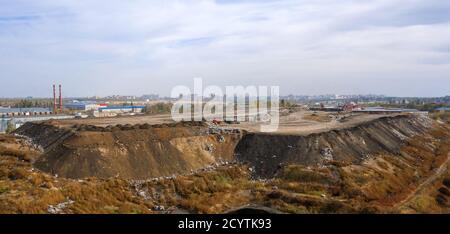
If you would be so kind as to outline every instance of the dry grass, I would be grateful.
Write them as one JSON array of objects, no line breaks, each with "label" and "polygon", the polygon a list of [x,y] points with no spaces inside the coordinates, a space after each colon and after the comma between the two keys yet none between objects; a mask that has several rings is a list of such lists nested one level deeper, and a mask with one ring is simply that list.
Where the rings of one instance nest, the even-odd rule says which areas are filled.
[{"label": "dry grass", "polygon": [[237,166],[222,167],[215,171],[200,173],[193,176],[180,176],[174,179],[146,183],[145,187],[158,204],[163,204],[166,206],[175,206],[197,213],[219,213],[240,205],[246,204],[251,199],[246,190],[254,187],[249,174],[245,167]]},{"label": "dry grass", "polygon": [[[338,162],[332,162],[325,166],[308,168],[300,165],[289,165],[279,172],[277,178],[267,181],[252,180],[250,170],[244,165],[226,165],[212,171],[206,171],[186,176],[137,183],[127,180],[113,178],[109,179],[101,179],[91,178],[80,181],[60,178],[32,169],[31,162],[25,158],[28,154],[32,159],[36,152],[27,148],[19,141],[9,136],[0,135],[0,213],[48,213],[48,206],[70,201],[75,201],[60,212],[68,213],[155,213],[155,206],[164,206],[166,210],[181,209],[194,213],[220,213],[249,203],[270,206],[283,212],[294,213],[366,213],[399,212],[390,208],[413,190],[441,164],[450,151],[450,134],[448,129],[440,127],[428,134],[411,139],[402,149],[402,155],[385,154],[376,156],[379,160],[372,164],[345,164]],[[414,199],[403,212],[449,212],[448,203],[442,203],[443,198],[450,200],[443,188],[450,188],[450,174],[448,174]]]},{"label": "dry grass", "polygon": [[435,112],[437,113],[433,113],[429,116],[432,118],[436,120],[439,120],[444,122],[445,123],[450,124],[450,113],[448,112]]},{"label": "dry grass", "polygon": [[[347,187],[356,188],[360,187],[361,195],[357,200],[370,203],[387,210],[392,206],[403,199],[417,187],[417,185],[434,173],[434,169],[440,166],[446,159],[450,151],[450,135],[448,129],[444,128],[437,128],[428,134],[417,136],[409,140],[407,144],[402,149],[402,155],[384,155],[378,156],[383,159],[382,163],[376,163],[379,168],[367,166],[361,167],[357,170],[349,170],[355,166],[349,166],[341,175],[344,183]],[[429,197],[424,196],[417,198],[415,202],[418,211],[424,211],[422,207],[428,207],[427,209],[432,210],[436,209],[431,204]],[[430,150],[429,146],[433,144],[434,150]],[[384,169],[389,168],[389,170]]]},{"label": "dry grass", "polygon": [[316,170],[307,169],[303,166],[299,165],[289,165],[283,169],[279,176],[282,179],[288,181],[295,181],[302,182],[315,183],[313,182],[324,184],[329,184],[333,182],[332,178],[324,173],[321,173]]}]

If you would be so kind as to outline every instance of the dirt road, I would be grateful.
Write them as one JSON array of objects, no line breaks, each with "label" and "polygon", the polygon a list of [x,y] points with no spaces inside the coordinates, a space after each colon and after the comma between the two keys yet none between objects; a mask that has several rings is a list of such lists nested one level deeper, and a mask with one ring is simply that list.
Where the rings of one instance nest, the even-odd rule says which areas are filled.
[{"label": "dirt road", "polygon": [[[307,134],[324,132],[332,130],[346,128],[359,125],[359,124],[377,119],[389,115],[375,114],[355,114],[346,117],[344,121],[339,121],[334,118],[327,122],[321,122],[310,120],[303,117],[315,113],[311,111],[298,111],[285,116],[280,116],[278,130],[272,134],[276,134],[309,135]],[[61,127],[69,127],[75,124],[86,124],[104,127],[110,125],[123,124],[142,124],[144,123],[153,124],[172,123],[173,121],[170,114],[160,114],[158,115],[145,115],[127,116],[103,118],[73,119],[65,120],[54,120],[55,124]],[[229,127],[241,129],[251,132],[261,132],[261,125],[267,123],[255,122],[242,122],[239,124],[226,125]],[[336,116],[336,112],[325,112],[319,114],[324,115]]]},{"label": "dirt road", "polygon": [[399,202],[395,205],[395,208],[399,209],[405,206],[410,202],[418,195],[429,185],[436,181],[438,179],[445,173],[446,173],[448,169],[448,165],[450,161],[450,154],[448,154],[448,156],[446,160],[440,167],[436,169],[434,174],[429,177],[413,190],[406,198]]}]

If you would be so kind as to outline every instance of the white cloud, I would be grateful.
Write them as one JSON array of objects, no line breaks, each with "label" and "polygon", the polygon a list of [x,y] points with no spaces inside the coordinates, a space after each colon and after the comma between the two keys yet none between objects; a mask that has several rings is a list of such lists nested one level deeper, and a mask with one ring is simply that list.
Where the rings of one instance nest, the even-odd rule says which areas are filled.
[{"label": "white cloud", "polygon": [[[390,95],[449,95],[450,83],[450,17],[441,12],[450,9],[448,1],[406,1],[402,0],[360,1],[303,0],[293,1],[233,1],[225,4],[221,1],[202,0],[196,1],[122,1],[118,0],[102,1],[53,0],[5,2],[0,1],[0,75],[7,85],[16,87],[26,81],[27,86],[13,93],[14,89],[0,87],[1,95],[50,95],[41,87],[59,81],[68,86],[67,95],[105,95],[114,93],[133,94],[157,92],[168,95],[171,87],[182,83],[190,85],[194,76],[201,76],[209,83],[218,85],[231,84],[280,84],[282,93],[384,93]],[[408,84],[417,88],[403,89],[402,84]]]}]

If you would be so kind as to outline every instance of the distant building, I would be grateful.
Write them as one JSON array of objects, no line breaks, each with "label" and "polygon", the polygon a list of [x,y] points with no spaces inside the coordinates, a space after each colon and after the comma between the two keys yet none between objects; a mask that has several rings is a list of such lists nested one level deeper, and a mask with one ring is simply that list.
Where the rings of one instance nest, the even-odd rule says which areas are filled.
[{"label": "distant building", "polygon": [[416,109],[394,108],[374,107],[373,107],[365,107],[367,108],[362,108],[357,110],[353,110],[353,112],[360,113],[377,114],[381,114],[400,113],[412,113],[421,114],[425,114],[429,113],[427,112],[420,111]]},{"label": "distant building", "polygon": [[439,112],[443,113],[446,112],[450,112],[450,107],[439,107],[441,108],[437,108],[436,107],[435,112]]},{"label": "distant building", "polygon": [[103,107],[99,108],[99,111],[102,112],[122,113],[141,113],[145,106],[106,106],[108,107]]},{"label": "distant building", "polygon": [[159,99],[159,95],[157,94],[148,94],[141,96],[140,99],[143,100],[157,100]]},{"label": "distant building", "polygon": [[317,103],[310,107],[309,106],[309,110],[316,111],[336,112],[338,112],[343,111],[342,107],[340,107],[336,105],[325,105],[322,103]]},{"label": "distant building", "polygon": [[13,116],[2,116],[0,119],[0,133],[4,133],[6,130],[8,126],[8,124],[12,124],[15,128],[18,128],[24,124],[24,123],[29,122],[42,121],[54,119],[70,119],[75,117],[76,116],[66,115],[52,115],[48,114],[49,115],[25,115],[17,116],[19,115]]},{"label": "distant building", "polygon": [[345,104],[342,106],[342,108],[344,111],[348,111],[361,110],[362,109],[360,105],[359,105],[354,102],[350,102]]},{"label": "distant building", "polygon": [[23,116],[29,116],[44,115],[48,115],[52,114],[52,112],[49,108],[45,108],[36,107],[32,108],[0,108],[0,117],[4,117]]},{"label": "distant building", "polygon": [[135,100],[136,98],[136,96],[129,96],[115,95],[111,95],[113,96],[108,96],[104,98],[107,99],[122,100]]},{"label": "distant building", "polygon": [[66,103],[64,106],[64,108],[71,110],[86,111],[93,110],[97,110],[102,107],[106,107],[106,104],[100,104],[88,102],[75,102],[77,101],[70,103]]}]

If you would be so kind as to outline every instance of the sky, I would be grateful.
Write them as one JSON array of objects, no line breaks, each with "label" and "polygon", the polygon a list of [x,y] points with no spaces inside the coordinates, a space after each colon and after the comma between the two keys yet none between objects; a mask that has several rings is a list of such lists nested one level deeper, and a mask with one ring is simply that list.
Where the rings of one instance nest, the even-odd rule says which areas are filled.
[{"label": "sky", "polygon": [[193,86],[193,78],[201,76],[205,85],[279,85],[281,94],[313,95],[318,94],[382,94],[390,96],[450,96],[450,0],[339,0],[172,0],[85,0],[0,0],[0,97],[18,97],[22,96],[51,97],[51,84],[63,84],[63,96],[78,97],[84,96],[135,95],[155,93],[165,96],[177,85]]}]

